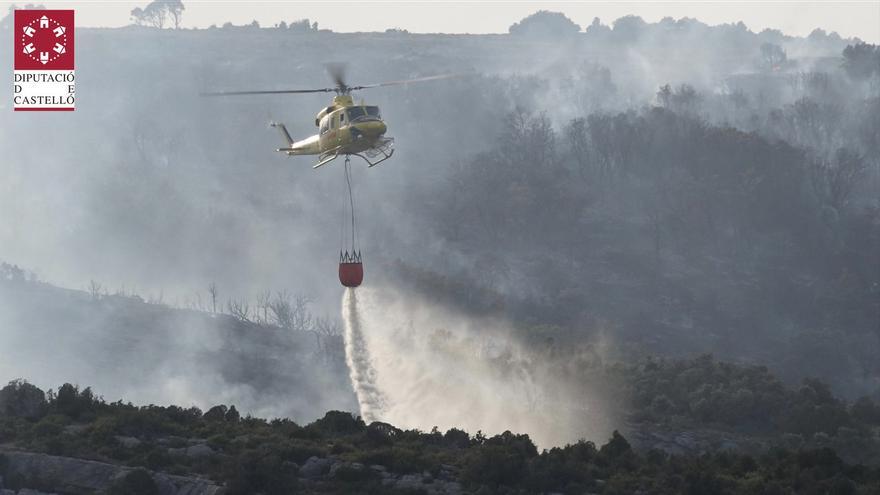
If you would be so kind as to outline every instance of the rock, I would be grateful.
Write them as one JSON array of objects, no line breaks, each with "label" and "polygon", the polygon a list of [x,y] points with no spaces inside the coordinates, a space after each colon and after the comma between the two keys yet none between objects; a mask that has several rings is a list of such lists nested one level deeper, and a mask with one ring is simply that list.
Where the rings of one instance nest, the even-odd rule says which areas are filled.
[{"label": "rock", "polygon": [[158,439],[157,442],[160,445],[172,447],[181,447],[188,444],[187,439],[180,437],[174,436],[171,436]]},{"label": "rock", "polygon": [[65,434],[76,435],[81,433],[88,429],[88,425],[75,424],[73,425],[69,425],[64,427],[63,431]]},{"label": "rock", "polygon": [[331,464],[329,469],[327,473],[327,476],[331,477],[335,477],[338,470],[343,467],[345,466],[345,464],[340,462],[335,462]]},{"label": "rock", "polygon": [[687,452],[680,446],[674,443],[658,443],[653,446],[654,449],[673,455],[685,455]]},{"label": "rock", "polygon": [[19,490],[17,495],[58,495],[54,493],[49,493],[36,490],[28,489],[29,488],[24,488],[20,490]]},{"label": "rock", "polygon": [[686,432],[678,435],[675,439],[675,443],[679,446],[685,450],[689,452],[694,452],[698,451],[698,445],[696,440],[692,434]]},{"label": "rock", "polygon": [[446,495],[459,495],[463,493],[462,487],[460,483],[454,481],[452,482],[448,482],[444,483],[445,491]]},{"label": "rock", "polygon": [[386,472],[387,470],[387,468],[381,465],[371,465],[368,467],[372,470],[379,472]]},{"label": "rock", "polygon": [[723,440],[718,448],[718,449],[722,451],[738,451],[740,447],[736,442],[729,440]]},{"label": "rock", "polygon": [[300,473],[302,477],[313,479],[323,476],[328,473],[334,462],[333,460],[324,458],[319,458],[315,456],[311,456],[300,469]]},{"label": "rock", "polygon": [[423,487],[422,479],[421,475],[413,474],[404,475],[397,479],[395,483],[395,488],[403,490],[411,489],[413,490],[418,489],[422,489]]},{"label": "rock", "polygon": [[[134,469],[128,467],[94,461],[27,452],[0,450],[8,462],[7,471],[9,475],[19,475],[26,479],[34,479],[53,480],[53,490],[63,493],[96,493],[103,492],[117,480],[122,478]],[[160,489],[160,495],[220,495],[226,492],[224,487],[209,480],[198,478],[170,475],[159,473],[150,473]],[[0,495],[16,495],[12,492],[8,494],[2,491]],[[19,490],[19,495],[25,492]]]},{"label": "rock", "polygon": [[456,473],[457,470],[452,466],[441,464],[439,472],[437,475],[437,480],[449,481],[453,481],[457,478]]},{"label": "rock", "polygon": [[445,482],[437,481],[435,483],[423,486],[422,489],[433,495],[461,495],[463,492],[461,485],[457,482]]},{"label": "rock", "polygon": [[142,442],[138,439],[134,437],[126,436],[120,436],[118,435],[114,437],[119,444],[126,448],[135,448],[139,446]]},{"label": "rock", "polygon": [[355,463],[348,463],[334,460],[328,471],[327,476],[331,477],[335,477],[338,471],[342,468],[346,468],[354,470],[362,471],[366,469],[366,468],[363,464],[354,462]]},{"label": "rock", "polygon": [[216,453],[212,448],[205,444],[198,444],[185,448],[185,456],[192,458],[198,458],[207,457]]}]

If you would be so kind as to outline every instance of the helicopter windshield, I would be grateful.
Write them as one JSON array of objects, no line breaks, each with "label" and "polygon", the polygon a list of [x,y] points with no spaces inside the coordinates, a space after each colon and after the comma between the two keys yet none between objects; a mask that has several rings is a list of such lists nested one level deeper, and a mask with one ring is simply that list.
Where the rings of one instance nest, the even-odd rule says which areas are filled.
[{"label": "helicopter windshield", "polygon": [[375,106],[367,106],[363,107],[357,106],[347,108],[348,120],[351,122],[372,118],[380,118],[379,107]]}]

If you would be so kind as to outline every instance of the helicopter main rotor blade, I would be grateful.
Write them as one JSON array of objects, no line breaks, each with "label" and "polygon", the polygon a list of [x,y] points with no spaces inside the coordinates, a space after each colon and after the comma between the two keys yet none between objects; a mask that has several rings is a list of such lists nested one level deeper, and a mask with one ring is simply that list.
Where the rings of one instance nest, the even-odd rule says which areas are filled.
[{"label": "helicopter main rotor blade", "polygon": [[411,83],[422,82],[460,77],[466,74],[444,74],[442,75],[428,76],[424,77],[404,80],[389,81],[385,82],[358,86],[353,86],[348,89],[355,90],[398,85],[403,85]]},{"label": "helicopter main rotor blade", "polygon": [[272,90],[250,91],[237,91],[215,92],[205,92],[201,93],[201,96],[224,96],[247,95],[287,94],[318,93],[334,92],[337,88],[323,88],[319,89],[304,89],[282,90]]},{"label": "helicopter main rotor blade", "polygon": [[337,88],[343,89],[348,87],[345,82],[345,75],[347,67],[346,63],[336,62],[326,63],[324,68],[331,77]]},{"label": "helicopter main rotor blade", "polygon": [[461,77],[467,74],[447,74],[430,76],[405,80],[398,80],[366,85],[352,86],[346,86],[344,82],[344,65],[338,64],[328,64],[328,69],[337,84],[337,87],[331,88],[307,89],[271,90],[243,91],[203,92],[200,96],[222,96],[255,95],[290,94],[319,93],[326,93],[335,92],[338,94],[348,94],[352,91],[373,88],[408,84],[413,83]]}]

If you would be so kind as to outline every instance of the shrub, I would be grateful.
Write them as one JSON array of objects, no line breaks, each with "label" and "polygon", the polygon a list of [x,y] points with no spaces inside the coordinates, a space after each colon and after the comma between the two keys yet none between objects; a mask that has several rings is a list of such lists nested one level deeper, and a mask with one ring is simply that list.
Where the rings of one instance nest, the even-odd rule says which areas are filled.
[{"label": "shrub", "polygon": [[226,419],[226,415],[228,411],[227,406],[223,405],[218,405],[211,408],[206,412],[204,414],[203,418],[207,421],[223,421]]},{"label": "shrub", "polygon": [[141,469],[136,469],[129,472],[111,485],[107,492],[110,495],[158,495],[160,492],[157,484],[148,471]]},{"label": "shrub", "polygon": [[45,393],[37,387],[23,380],[15,380],[10,382],[7,386],[0,390],[0,415],[33,419],[40,417],[45,413],[46,407]]},{"label": "shrub", "polygon": [[77,419],[88,413],[94,413],[96,408],[100,404],[100,400],[96,398],[91,389],[87,387],[80,392],[77,386],[66,383],[59,388],[54,400],[51,404],[58,413],[65,415],[73,419]]},{"label": "shrub", "polygon": [[341,481],[352,483],[361,483],[380,478],[379,475],[370,469],[362,468],[358,469],[350,466],[342,466],[335,471],[334,478]]},{"label": "shrub", "polygon": [[354,417],[351,413],[339,411],[328,411],[324,417],[316,421],[307,427],[307,429],[330,435],[343,435],[363,432],[366,428],[364,421],[358,417]]},{"label": "shrub", "polygon": [[462,473],[463,480],[474,485],[484,485],[494,488],[503,485],[515,485],[520,482],[526,471],[526,460],[523,454],[515,448],[499,445],[482,445],[475,448],[475,452],[471,453],[466,459],[466,463]]}]

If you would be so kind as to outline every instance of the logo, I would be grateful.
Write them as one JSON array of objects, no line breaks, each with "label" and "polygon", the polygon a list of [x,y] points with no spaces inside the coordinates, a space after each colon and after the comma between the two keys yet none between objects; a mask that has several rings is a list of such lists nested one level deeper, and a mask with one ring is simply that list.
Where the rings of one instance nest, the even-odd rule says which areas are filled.
[{"label": "logo", "polygon": [[73,111],[75,104],[74,42],[74,10],[14,10],[14,68],[13,87],[14,110],[62,110]]}]

